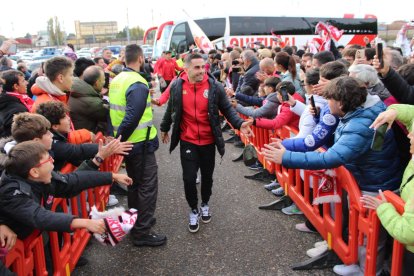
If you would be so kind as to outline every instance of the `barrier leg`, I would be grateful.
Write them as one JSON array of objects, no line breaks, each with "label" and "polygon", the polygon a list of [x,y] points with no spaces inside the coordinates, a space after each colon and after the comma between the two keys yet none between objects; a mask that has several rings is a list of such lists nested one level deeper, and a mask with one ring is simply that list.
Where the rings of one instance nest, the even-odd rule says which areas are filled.
[{"label": "barrier leg", "polygon": [[291,205],[292,204],[292,200],[287,196],[286,195],[273,202],[266,205],[262,205],[258,207],[259,209],[266,210],[280,210]]},{"label": "barrier leg", "polygon": [[336,265],[342,263],[338,256],[332,250],[328,250],[328,251],[320,255],[302,262],[292,265],[292,270],[303,270],[318,269],[331,268]]}]

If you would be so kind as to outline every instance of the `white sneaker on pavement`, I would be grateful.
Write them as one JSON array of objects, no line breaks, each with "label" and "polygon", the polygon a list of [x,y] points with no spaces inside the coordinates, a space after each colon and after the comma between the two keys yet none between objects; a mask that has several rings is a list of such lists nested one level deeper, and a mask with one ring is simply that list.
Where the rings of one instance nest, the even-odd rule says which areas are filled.
[{"label": "white sneaker on pavement", "polygon": [[333,267],[333,271],[337,274],[339,275],[354,276],[358,276],[363,275],[363,273],[358,265],[354,264],[350,265],[341,264],[343,265],[336,265]]},{"label": "white sneaker on pavement", "polygon": [[321,245],[321,246],[307,250],[306,254],[311,258],[313,258],[320,255],[324,253],[328,250],[328,246],[326,245]]},{"label": "white sneaker on pavement", "polygon": [[315,248],[323,245],[327,245],[327,241],[323,240],[325,241],[320,241],[315,243],[314,246]]}]

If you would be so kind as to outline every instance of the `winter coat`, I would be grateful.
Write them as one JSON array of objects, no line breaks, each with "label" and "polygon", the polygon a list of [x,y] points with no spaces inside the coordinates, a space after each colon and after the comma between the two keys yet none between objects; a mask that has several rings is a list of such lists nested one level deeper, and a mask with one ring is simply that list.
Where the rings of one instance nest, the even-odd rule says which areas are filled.
[{"label": "winter coat", "polygon": [[277,93],[270,93],[263,102],[261,107],[256,109],[249,107],[245,107],[240,104],[237,105],[236,110],[238,112],[247,116],[255,118],[262,118],[273,119],[277,114],[278,108],[279,106],[279,102],[277,98]]},{"label": "winter coat", "polygon": [[[382,203],[377,209],[377,214],[381,222],[384,227],[392,237],[407,245],[406,247],[410,252],[414,253],[414,177],[414,161],[410,160],[405,170],[401,184],[400,191],[400,195],[405,203],[406,201],[404,214],[400,215],[396,210],[391,203]],[[413,131],[414,115],[414,106],[398,104],[390,106],[388,109],[394,109],[398,111],[397,120],[401,121],[410,131]]]},{"label": "winter coat", "polygon": [[254,93],[254,94],[253,94],[249,96],[253,96],[258,90],[260,83],[261,82],[257,79],[256,74],[260,69],[258,60],[254,59],[253,61],[252,59],[252,64],[248,67],[245,73],[242,77],[240,77],[238,85],[236,90],[235,93],[241,93],[242,90],[243,92],[243,87],[247,86],[251,87]]},{"label": "winter coat", "polygon": [[5,167],[5,163],[7,159],[8,150],[12,148],[12,144],[15,145],[16,143],[12,137],[7,137],[5,138],[0,138],[0,176],[3,171],[4,171]]},{"label": "winter coat", "polygon": [[[222,84],[218,82],[210,75],[207,80],[208,84],[208,91],[197,91],[194,93],[202,93],[207,95],[208,102],[207,105],[207,118],[213,134],[215,144],[220,155],[223,156],[225,152],[225,146],[220,125],[219,115],[219,111],[224,115],[234,128],[238,129],[242,126],[243,121],[237,114],[228,100]],[[181,126],[183,114],[183,86],[190,85],[188,82],[188,78],[185,73],[171,84],[170,91],[170,99],[165,113],[160,126],[160,130],[163,132],[167,132],[171,129],[171,124],[174,123],[171,136],[170,151],[171,153],[178,144],[181,136]],[[195,119],[194,122],[196,124]]]},{"label": "winter coat", "polygon": [[3,222],[16,233],[19,239],[23,239],[30,235],[35,229],[49,231],[68,232],[72,232],[71,225],[72,221],[75,217],[70,214],[50,211],[54,197],[69,198],[75,196],[85,189],[112,183],[112,173],[87,171],[79,171],[73,173],[64,175],[52,172],[52,180],[50,184],[36,182],[16,176],[9,175],[4,172],[1,177],[0,192],[0,220]]},{"label": "winter coat", "polygon": [[386,190],[394,190],[398,188],[401,181],[403,169],[400,164],[400,159],[397,153],[397,147],[392,129],[386,132],[383,147],[381,151],[374,151],[370,148],[373,139],[374,131],[370,126],[380,113],[385,110],[385,104],[376,96],[370,96],[364,106],[346,114],[340,121],[335,133],[335,144],[325,152],[298,152],[286,151],[283,156],[282,165],[288,168],[297,168],[314,170],[319,169],[335,168],[344,165],[351,173],[355,178],[361,190],[372,192],[378,192],[379,189]]},{"label": "winter coat", "polygon": [[382,101],[384,101],[390,97],[391,95],[391,94],[381,81],[377,83],[377,84],[367,89],[369,94],[379,96]]},{"label": "winter coat", "polygon": [[384,85],[388,90],[395,98],[398,102],[405,104],[414,104],[414,86],[409,85],[406,80],[399,75],[396,71],[391,68],[390,69],[390,70],[386,76],[382,78],[380,76],[380,78]]},{"label": "winter coat", "polygon": [[235,95],[236,100],[240,101],[244,103],[249,106],[257,106],[259,107],[263,105],[263,101],[264,101],[266,97],[251,96],[240,93],[239,93]]},{"label": "winter coat", "polygon": [[106,124],[108,120],[109,113],[109,109],[107,104],[105,104],[100,93],[96,91],[92,86],[81,79],[75,77],[74,80],[71,91],[68,103],[70,110],[70,116],[74,125],[75,129],[87,129],[95,133],[99,131],[103,131],[106,132],[106,129],[98,128],[99,123]]},{"label": "winter coat", "polygon": [[14,115],[23,112],[27,112],[29,111],[23,103],[16,97],[9,95],[5,93],[1,93],[0,96],[0,138],[11,136],[11,127]]},{"label": "winter coat", "polygon": [[53,130],[52,129],[53,137],[52,148],[51,148],[54,161],[54,170],[57,171],[61,170],[66,162],[70,163],[75,166],[79,166],[83,161],[93,158],[97,154],[98,150],[98,144],[89,143],[79,144],[72,144],[68,143],[67,138],[63,135]]}]

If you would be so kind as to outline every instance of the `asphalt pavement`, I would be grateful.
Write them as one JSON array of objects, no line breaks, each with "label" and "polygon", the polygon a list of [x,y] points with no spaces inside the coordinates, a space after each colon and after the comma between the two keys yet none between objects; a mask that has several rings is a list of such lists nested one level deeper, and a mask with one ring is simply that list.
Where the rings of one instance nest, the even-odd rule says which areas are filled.
[{"label": "asphalt pavement", "polygon": [[[90,261],[87,265],[74,271],[73,275],[240,275],[334,275],[331,269],[303,271],[293,271],[290,265],[307,259],[306,250],[312,248],[314,243],[320,240],[319,234],[299,233],[294,225],[304,221],[304,216],[288,216],[278,211],[259,210],[258,206],[278,199],[263,188],[263,182],[245,179],[243,175],[251,175],[256,172],[249,169],[241,162],[231,162],[243,151],[230,144],[226,144],[226,153],[222,160],[217,152],[212,196],[209,203],[212,216],[210,224],[200,224],[200,232],[193,234],[187,230],[189,208],[185,199],[178,148],[169,155],[169,145],[161,144],[157,153],[159,184],[159,191],[156,214],[157,222],[153,230],[167,235],[168,240],[166,245],[157,248],[145,247],[135,247],[128,237],[115,247],[103,246],[93,239],[83,255]],[[154,111],[157,127],[161,120],[165,107],[156,107]],[[125,196],[118,196],[121,205],[127,207]],[[230,136],[225,133],[225,139]]]}]

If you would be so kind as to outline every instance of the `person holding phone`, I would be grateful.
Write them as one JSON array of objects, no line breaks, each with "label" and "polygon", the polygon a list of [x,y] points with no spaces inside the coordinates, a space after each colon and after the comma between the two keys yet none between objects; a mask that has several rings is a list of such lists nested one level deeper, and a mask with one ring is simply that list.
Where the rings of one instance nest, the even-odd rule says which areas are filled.
[{"label": "person holding phone", "polygon": [[276,87],[276,94],[278,99],[281,104],[278,109],[278,112],[275,118],[271,119],[261,118],[249,119],[254,125],[261,128],[270,129],[276,129],[280,128],[285,125],[292,127],[297,130],[299,123],[299,116],[295,114],[291,111],[290,106],[288,102],[289,99],[287,94],[289,94],[296,100],[303,103],[304,101],[302,97],[299,93],[295,92],[295,87],[292,82],[288,81],[281,81]]},{"label": "person holding phone", "polygon": [[[388,203],[382,195],[380,200],[376,197],[365,195],[360,199],[364,207],[375,210],[382,224],[389,234],[395,239],[406,245],[403,258],[403,271],[402,275],[414,275],[414,223],[414,162],[412,158],[405,169],[400,188],[400,195],[404,202],[406,202],[403,215],[400,215],[392,204]],[[385,125],[391,126],[396,120],[404,124],[410,132],[407,136],[410,140],[410,153],[414,156],[414,105],[395,104],[388,107],[386,111],[380,114],[373,123],[371,127],[377,129]]]},{"label": "person holding phone", "polygon": [[410,85],[400,74],[392,68],[386,58],[381,58],[381,56],[375,55],[373,62],[373,66],[377,71],[379,75],[380,79],[391,94],[399,103],[408,104],[414,104],[414,86]]},{"label": "person holding phone", "polygon": [[[264,152],[266,159],[289,168],[296,168],[312,170],[335,168],[343,165],[351,172],[363,194],[377,195],[379,189],[395,191],[401,182],[402,178],[402,168],[399,157],[393,131],[389,130],[386,134],[382,151],[373,151],[370,147],[374,131],[370,127],[378,115],[386,109],[385,104],[377,97],[369,97],[365,86],[360,80],[345,76],[332,80],[325,89],[324,97],[328,100],[328,104],[332,115],[339,116],[340,121],[335,133],[335,143],[325,152],[296,152],[288,151],[279,141],[265,145]],[[345,271],[351,271],[355,273],[363,272],[365,264],[365,247],[360,247],[359,265],[347,266],[343,265],[335,266],[334,271],[341,275]],[[377,273],[382,270],[383,251],[379,251],[377,259]],[[381,234],[378,245],[381,249],[386,241]]]}]

